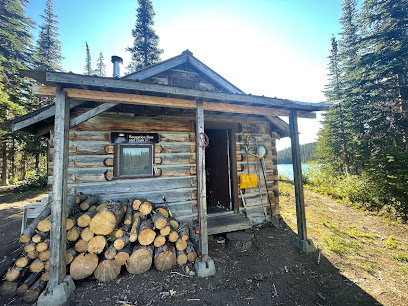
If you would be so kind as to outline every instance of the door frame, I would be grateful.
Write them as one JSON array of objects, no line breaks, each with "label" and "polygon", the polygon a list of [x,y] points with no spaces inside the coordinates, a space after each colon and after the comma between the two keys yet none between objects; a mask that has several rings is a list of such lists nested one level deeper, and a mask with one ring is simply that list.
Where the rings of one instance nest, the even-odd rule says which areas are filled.
[{"label": "door frame", "polygon": [[228,134],[230,162],[229,168],[231,177],[231,199],[234,209],[234,213],[239,213],[240,202],[238,196],[238,186],[239,182],[238,181],[237,166],[236,143],[236,134],[239,130],[239,126],[235,123],[221,122],[205,122],[204,127],[206,129],[213,129],[228,130]]}]

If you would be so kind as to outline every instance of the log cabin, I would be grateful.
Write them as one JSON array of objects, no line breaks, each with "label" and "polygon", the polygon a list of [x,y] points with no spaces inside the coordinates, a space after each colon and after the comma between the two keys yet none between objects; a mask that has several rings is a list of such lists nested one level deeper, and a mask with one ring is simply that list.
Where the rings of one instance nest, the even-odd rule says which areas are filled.
[{"label": "log cabin", "polygon": [[[55,232],[63,232],[67,192],[97,194],[99,202],[125,198],[142,198],[161,205],[164,197],[173,215],[179,220],[197,227],[200,234],[200,257],[204,262],[208,254],[207,235],[247,229],[255,224],[271,220],[279,214],[279,200],[276,139],[291,136],[294,166],[298,228],[297,247],[307,251],[306,245],[311,243],[307,237],[300,163],[297,118],[315,118],[315,112],[327,109],[329,105],[322,103],[310,103],[246,94],[196,58],[188,49],[179,55],[133,73],[120,77],[118,71],[121,58],[113,56],[114,77],[101,77],[59,72],[24,70],[24,74],[43,84],[32,88],[35,94],[44,97],[55,97],[55,103],[13,120],[6,125],[10,131],[21,131],[50,138],[48,166],[49,185],[53,195],[52,219]],[[248,173],[257,175],[258,184],[250,188],[240,189],[240,176]],[[51,249],[52,257],[63,262],[64,237],[60,238]],[[265,147],[265,154],[261,159],[257,155],[258,146]],[[51,287],[62,280],[55,280],[50,272]],[[289,116],[289,124],[278,117]]]}]

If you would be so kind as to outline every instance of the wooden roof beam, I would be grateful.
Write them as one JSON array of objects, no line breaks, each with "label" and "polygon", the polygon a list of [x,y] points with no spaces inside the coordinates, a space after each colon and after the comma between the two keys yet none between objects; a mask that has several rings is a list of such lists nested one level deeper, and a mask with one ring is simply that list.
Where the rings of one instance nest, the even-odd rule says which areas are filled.
[{"label": "wooden roof beam", "polygon": [[[113,103],[120,103],[135,104],[151,106],[176,108],[191,109],[196,109],[196,101],[192,100],[173,98],[162,97],[142,95],[119,93],[94,91],[70,88],[65,88],[64,90],[71,99],[82,101],[91,101]],[[256,107],[244,105],[231,104],[215,102],[204,102],[204,110],[229,113],[250,114],[255,115],[286,116],[290,116],[290,110],[267,107]],[[316,114],[309,112],[299,111],[297,116],[305,118],[315,118]]]}]

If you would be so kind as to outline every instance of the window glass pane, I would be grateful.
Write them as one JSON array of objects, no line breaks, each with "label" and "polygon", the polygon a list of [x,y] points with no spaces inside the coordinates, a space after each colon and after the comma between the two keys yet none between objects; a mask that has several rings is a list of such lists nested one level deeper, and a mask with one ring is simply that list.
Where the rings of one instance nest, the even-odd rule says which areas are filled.
[{"label": "window glass pane", "polygon": [[152,158],[151,147],[139,147],[134,146],[134,147],[121,147],[120,166],[120,175],[152,175]]}]

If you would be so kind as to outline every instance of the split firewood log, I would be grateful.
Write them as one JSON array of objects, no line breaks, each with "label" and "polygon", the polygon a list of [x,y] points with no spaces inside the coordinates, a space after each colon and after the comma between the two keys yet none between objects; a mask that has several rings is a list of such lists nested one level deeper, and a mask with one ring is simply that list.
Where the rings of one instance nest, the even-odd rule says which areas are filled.
[{"label": "split firewood log", "polygon": [[51,213],[51,208],[52,202],[49,201],[49,202],[42,211],[25,229],[21,235],[19,239],[20,242],[25,243],[31,241],[31,237],[34,235],[35,231],[37,228],[38,223],[45,218],[47,218]]},{"label": "split firewood log", "polygon": [[89,195],[82,194],[78,194],[75,198],[75,204],[79,204],[86,200],[89,196]]},{"label": "split firewood log", "polygon": [[177,230],[179,226],[179,222],[173,217],[170,217],[169,219],[169,223],[171,227],[173,230]]},{"label": "split firewood log", "polygon": [[194,247],[193,242],[192,244],[189,240],[187,243],[187,248],[185,252],[186,252],[188,261],[190,262],[194,262],[196,260],[197,256],[197,254]]},{"label": "split firewood log", "polygon": [[35,249],[34,251],[28,252],[26,253],[28,254],[26,254],[29,259],[34,259],[38,257],[38,253]]},{"label": "split firewood log", "polygon": [[89,228],[91,227],[87,227],[83,229],[80,236],[83,240],[87,241],[91,240],[94,236],[94,232]]},{"label": "split firewood log", "polygon": [[82,229],[79,227],[72,227],[67,233],[67,240],[72,242],[77,241],[80,236]]},{"label": "split firewood log", "polygon": [[178,251],[178,249],[176,253],[177,257],[177,264],[179,265],[183,265],[187,263],[188,259],[187,254],[183,251]]},{"label": "split firewood log", "polygon": [[74,259],[77,255],[77,251],[73,248],[70,248],[66,250],[66,265],[69,265]]},{"label": "split firewood log", "polygon": [[84,239],[79,239],[75,244],[75,250],[79,253],[83,253],[87,251],[88,247],[88,241],[82,240]]},{"label": "split firewood log", "polygon": [[165,217],[169,217],[169,212],[163,207],[157,207],[155,211]]},{"label": "split firewood log", "polygon": [[156,269],[160,271],[164,271],[169,270],[175,265],[176,261],[176,255],[175,250],[173,245],[169,243],[166,243],[166,244],[160,247],[155,249],[154,262]]},{"label": "split firewood log", "polygon": [[180,239],[187,241],[189,238],[189,230],[186,224],[183,224],[183,225],[179,227],[177,231],[179,234]]},{"label": "split firewood log", "polygon": [[10,267],[4,277],[5,280],[11,282],[17,281],[17,280],[25,275],[27,271],[27,269],[19,267]]},{"label": "split firewood log", "polygon": [[110,201],[102,203],[96,207],[96,211],[99,212],[106,208],[111,202],[112,201]]},{"label": "split firewood log", "polygon": [[171,230],[169,236],[168,235],[168,240],[171,242],[176,242],[179,238],[179,233],[178,235],[177,231]]},{"label": "split firewood log", "polygon": [[134,242],[137,241],[138,235],[139,230],[141,221],[140,218],[140,213],[138,212],[133,215],[133,223],[130,230],[129,234],[129,240],[130,242]]},{"label": "split firewood log", "polygon": [[114,258],[117,264],[121,266],[125,264],[129,258],[131,254],[131,251],[129,247],[126,247],[117,252],[116,256]]},{"label": "split firewood log", "polygon": [[129,233],[125,233],[125,235],[119,238],[118,238],[114,241],[114,245],[115,249],[119,251],[120,250],[124,248],[124,247],[130,243],[129,238]]},{"label": "split firewood log", "polygon": [[30,272],[35,273],[36,273],[40,272],[44,270],[44,266],[45,266],[44,262],[37,258],[30,264],[29,268]]},{"label": "split firewood log", "polygon": [[154,245],[156,248],[162,246],[166,243],[166,237],[162,235],[157,235],[154,241]]},{"label": "split firewood log", "polygon": [[142,201],[135,199],[134,201],[133,199],[132,207],[133,205],[133,210],[139,210],[140,206],[142,203]]},{"label": "split firewood log", "polygon": [[96,210],[92,210],[85,213],[78,217],[77,221],[77,225],[80,227],[85,228],[83,227],[88,227],[90,223],[92,218],[98,213]]},{"label": "split firewood log", "polygon": [[124,215],[124,210],[122,204],[119,202],[112,202],[102,210],[95,215],[92,219],[90,223],[90,227],[93,232],[98,235],[107,235],[111,233],[117,226],[122,219]]},{"label": "split firewood log", "polygon": [[16,282],[3,281],[1,285],[0,286],[0,295],[5,296],[9,296],[13,295],[16,291],[18,286]]},{"label": "split firewood log", "polygon": [[49,240],[48,240],[41,242],[36,245],[36,251],[41,252],[47,250],[49,247]]},{"label": "split firewood log", "polygon": [[49,280],[49,274],[48,272],[44,272],[41,274],[41,278],[40,276],[41,280],[42,280],[46,282],[50,281]]},{"label": "split firewood log", "polygon": [[117,278],[120,273],[121,267],[115,260],[109,259],[105,259],[98,265],[94,272],[94,275],[97,280],[101,282],[105,282],[113,280]]},{"label": "split firewood log", "polygon": [[50,256],[50,250],[46,250],[46,251],[39,252],[38,255],[38,259],[39,259],[44,262],[48,260]]},{"label": "split firewood log", "polygon": [[152,211],[154,208],[154,204],[148,201],[145,201],[140,205],[139,210],[142,216],[143,215],[149,215]]},{"label": "split firewood log", "polygon": [[167,226],[167,218],[162,215],[163,214],[158,213],[154,213],[152,216],[152,220],[154,224],[154,227],[159,230]]},{"label": "split firewood log", "polygon": [[31,252],[36,250],[36,244],[34,243],[28,243],[24,245],[24,250],[27,254],[27,252]]},{"label": "split firewood log", "polygon": [[22,256],[20,257],[16,260],[15,264],[17,267],[21,267],[22,268],[28,266],[29,262],[30,264],[30,259],[28,257]]},{"label": "split firewood log", "polygon": [[187,247],[187,241],[184,240],[180,238],[176,241],[175,246],[178,251],[184,251]]},{"label": "split firewood log", "polygon": [[42,273],[31,273],[24,282],[20,285],[16,291],[16,292],[18,295],[22,295],[26,292],[27,292],[30,287],[40,278],[41,274]]},{"label": "split firewood log", "polygon": [[130,256],[126,263],[125,263],[127,271],[132,274],[140,274],[145,272],[149,270],[152,264],[153,256],[153,247],[150,245],[146,246],[140,245],[136,245],[133,250],[133,252]]},{"label": "split firewood log", "polygon": [[37,300],[39,296],[45,288],[47,283],[39,278],[30,288],[30,289],[25,292],[23,296],[23,300],[26,302],[33,302]]},{"label": "split firewood log", "polygon": [[[52,200],[51,202],[50,199],[48,203],[46,206],[40,214],[28,225],[20,236],[19,241],[23,243],[29,242],[34,234],[39,222],[45,218],[49,217],[51,213]],[[68,216],[74,206],[75,200],[75,196],[71,195],[68,196],[67,205],[67,214]]]},{"label": "split firewood log", "polygon": [[160,229],[160,234],[164,236],[168,236],[169,235],[171,231],[171,227],[168,225],[167,224],[164,228]]},{"label": "split firewood log", "polygon": [[138,239],[139,243],[142,245],[150,245],[154,241],[156,234],[156,233],[153,229],[153,222],[150,220],[145,220],[143,221],[142,221],[139,228]]},{"label": "split firewood log", "polygon": [[92,195],[88,197],[79,205],[79,206],[82,211],[86,211],[87,210],[93,205],[97,202],[97,197],[96,195]]},{"label": "split firewood log", "polygon": [[81,253],[73,260],[70,266],[70,273],[71,277],[75,280],[78,280],[83,279],[93,274],[95,270],[98,265],[98,257],[96,254],[90,253]]},{"label": "split firewood log", "polygon": [[51,228],[51,216],[49,216],[39,221],[39,223],[37,225],[37,230],[43,232],[49,232]]},{"label": "split firewood log", "polygon": [[111,242],[107,248],[104,253],[104,257],[107,259],[114,259],[117,253],[117,249],[114,246],[113,242]]},{"label": "split firewood log", "polygon": [[123,225],[130,225],[132,224],[133,206],[133,200],[129,200],[127,204],[127,208],[123,223],[125,224]]},{"label": "split firewood log", "polygon": [[75,226],[75,222],[74,219],[70,218],[67,218],[66,227],[66,229],[67,231],[71,229]]},{"label": "split firewood log", "polygon": [[51,233],[47,232],[38,232],[37,230],[37,233],[33,235],[31,241],[34,243],[38,243],[43,241],[48,238],[49,238],[49,234]]},{"label": "split firewood log", "polygon": [[125,233],[129,232],[129,230],[131,226],[131,224],[127,224],[129,225],[125,225],[120,228],[116,230],[115,235],[118,239],[119,238],[125,235]]},{"label": "split firewood log", "polygon": [[107,245],[107,241],[105,237],[100,235],[93,237],[88,243],[88,252],[98,254],[102,253]]}]

